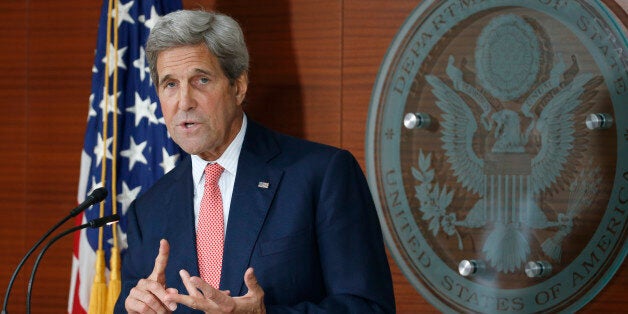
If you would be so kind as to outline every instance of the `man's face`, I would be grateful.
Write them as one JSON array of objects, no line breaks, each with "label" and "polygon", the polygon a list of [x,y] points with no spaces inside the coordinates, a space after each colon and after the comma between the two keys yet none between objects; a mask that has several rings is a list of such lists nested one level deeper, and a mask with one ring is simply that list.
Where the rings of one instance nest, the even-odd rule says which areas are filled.
[{"label": "man's face", "polygon": [[210,52],[204,44],[172,48],[159,53],[156,66],[159,77],[159,83],[157,89],[167,128],[174,141],[187,153],[198,155],[205,160],[216,160],[224,152],[241,128],[243,111],[241,106],[246,92],[248,81],[245,73],[231,85],[223,72],[216,57]]}]

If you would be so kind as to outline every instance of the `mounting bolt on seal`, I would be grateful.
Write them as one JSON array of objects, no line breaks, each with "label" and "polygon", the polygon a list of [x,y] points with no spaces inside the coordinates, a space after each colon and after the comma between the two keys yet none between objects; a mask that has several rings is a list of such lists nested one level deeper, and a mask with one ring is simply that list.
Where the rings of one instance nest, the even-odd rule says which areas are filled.
[{"label": "mounting bolt on seal", "polygon": [[459,263],[458,268],[458,270],[460,275],[466,277],[477,275],[477,274],[482,272],[485,268],[485,265],[483,261],[475,260],[463,260]]},{"label": "mounting bolt on seal", "polygon": [[543,261],[530,261],[526,264],[525,269],[525,271],[526,275],[530,278],[535,278],[544,277],[550,274],[552,269],[552,267],[550,263]]},{"label": "mounting bolt on seal", "polygon": [[610,114],[604,113],[594,113],[587,115],[585,122],[588,129],[593,130],[599,130],[608,129],[612,127],[613,123],[613,118]]},{"label": "mounting bolt on seal", "polygon": [[421,129],[425,129],[429,127],[431,123],[431,116],[426,113],[407,113],[404,117],[403,122],[404,126],[408,129],[414,129],[416,128]]}]

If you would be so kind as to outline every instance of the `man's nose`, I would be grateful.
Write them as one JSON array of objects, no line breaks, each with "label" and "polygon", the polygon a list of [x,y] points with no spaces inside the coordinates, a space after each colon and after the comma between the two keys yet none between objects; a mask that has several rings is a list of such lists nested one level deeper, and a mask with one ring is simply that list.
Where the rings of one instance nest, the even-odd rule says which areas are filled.
[{"label": "man's nose", "polygon": [[179,109],[183,111],[187,111],[194,108],[196,105],[195,101],[193,97],[193,92],[189,85],[182,85],[180,89]]}]

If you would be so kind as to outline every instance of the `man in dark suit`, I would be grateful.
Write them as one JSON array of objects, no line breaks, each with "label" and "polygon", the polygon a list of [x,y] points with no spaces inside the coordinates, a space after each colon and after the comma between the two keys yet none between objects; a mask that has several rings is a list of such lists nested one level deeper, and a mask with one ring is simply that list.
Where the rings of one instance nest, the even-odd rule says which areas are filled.
[{"label": "man in dark suit", "polygon": [[[175,142],[190,154],[131,205],[128,211],[128,248],[123,257],[121,294],[115,312],[144,313],[191,312],[195,309],[209,313],[298,313],[389,313],[395,311],[391,277],[375,208],[364,176],[354,157],[347,151],[298,139],[271,131],[246,118],[242,106],[248,85],[248,53],[240,27],[234,20],[224,15],[199,11],[178,11],[161,18],[154,27],[148,40],[146,53],[168,130]],[[219,249],[212,249],[207,257],[198,248],[205,247],[201,230],[207,229],[203,212],[208,207],[219,208],[220,220],[209,232],[219,239]],[[217,166],[221,169],[218,174],[219,200],[206,206],[204,183],[211,175],[203,169]],[[218,275],[213,277],[205,271],[206,258],[214,260],[218,256]]]}]

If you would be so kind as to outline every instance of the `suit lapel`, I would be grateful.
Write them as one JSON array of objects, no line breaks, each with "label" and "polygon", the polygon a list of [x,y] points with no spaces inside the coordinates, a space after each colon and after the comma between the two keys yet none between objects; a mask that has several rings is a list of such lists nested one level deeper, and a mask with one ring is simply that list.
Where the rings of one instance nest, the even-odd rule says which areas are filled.
[{"label": "suit lapel", "polygon": [[173,174],[176,184],[172,184],[173,189],[170,193],[169,204],[162,207],[170,212],[164,217],[170,217],[168,223],[170,230],[167,231],[170,248],[170,256],[169,260],[175,263],[169,263],[167,271],[168,273],[167,277],[177,284],[180,291],[183,287],[178,273],[180,269],[185,269],[192,275],[198,275],[198,265],[196,249],[196,242],[193,203],[193,182],[190,156],[187,156],[175,170]]},{"label": "suit lapel", "polygon": [[266,215],[283,174],[283,169],[273,169],[267,162],[278,154],[279,150],[272,133],[249,120],[241,153],[239,158],[237,174],[234,186],[228,222],[223,259],[223,267],[221,281],[221,290],[231,290],[232,295],[239,295],[243,293],[244,287],[243,275],[250,263],[251,256],[264,222]]}]

